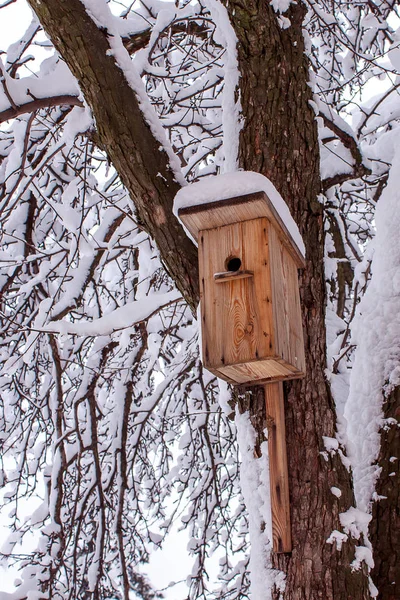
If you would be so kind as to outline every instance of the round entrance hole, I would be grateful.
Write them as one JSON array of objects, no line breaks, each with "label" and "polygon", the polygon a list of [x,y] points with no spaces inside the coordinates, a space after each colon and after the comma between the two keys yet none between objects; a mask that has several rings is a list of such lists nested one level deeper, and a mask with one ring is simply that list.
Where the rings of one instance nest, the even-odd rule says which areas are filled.
[{"label": "round entrance hole", "polygon": [[226,269],[229,271],[234,272],[239,270],[241,266],[242,263],[240,258],[236,257],[229,257],[226,261]]}]

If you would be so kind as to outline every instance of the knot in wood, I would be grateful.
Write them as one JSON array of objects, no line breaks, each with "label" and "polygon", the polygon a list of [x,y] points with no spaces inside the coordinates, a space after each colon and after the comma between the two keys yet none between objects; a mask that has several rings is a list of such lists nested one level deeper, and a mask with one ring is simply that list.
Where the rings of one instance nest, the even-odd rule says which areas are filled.
[{"label": "knot in wood", "polygon": [[268,415],[266,415],[266,424],[268,432],[269,435],[275,425],[275,420],[272,416]]},{"label": "knot in wood", "polygon": [[245,332],[249,334],[253,332],[254,328],[254,324],[253,322],[249,322],[246,327],[245,330]]}]

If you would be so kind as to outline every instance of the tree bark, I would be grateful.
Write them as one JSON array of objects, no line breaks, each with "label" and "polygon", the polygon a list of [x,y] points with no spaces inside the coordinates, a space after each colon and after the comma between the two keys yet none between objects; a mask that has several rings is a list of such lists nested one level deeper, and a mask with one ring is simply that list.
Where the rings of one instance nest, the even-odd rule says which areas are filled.
[{"label": "tree bark", "polygon": [[[310,105],[312,95],[308,82],[308,65],[305,57],[302,26],[305,10],[302,4],[291,5],[287,14],[292,26],[282,30],[271,6],[263,0],[228,0],[226,6],[238,39],[238,57],[241,76],[240,87],[244,124],[240,138],[240,167],[262,173],[272,181],[288,204],[303,236],[306,248],[307,264],[300,279],[306,351],[307,371],[305,379],[286,384],[286,411],[293,551],[291,555],[274,555],[273,564],[287,573],[285,600],[308,600],[325,599],[344,600],[369,598],[366,567],[359,571],[353,571],[350,565],[355,556],[355,541],[351,539],[344,543],[340,552],[326,541],[333,530],[341,530],[339,515],[354,504],[351,478],[338,453],[330,454],[324,452],[323,436],[335,437],[336,413],[324,372],[326,367],[325,316],[326,291],[323,262],[324,254],[324,236],[322,206],[317,199],[322,187],[319,170],[319,150],[315,115]],[[334,486],[341,490],[340,499],[333,495],[330,489]],[[282,597],[277,589],[274,597]]]},{"label": "tree bark", "polygon": [[400,502],[399,483],[400,471],[399,467],[400,451],[400,388],[398,387],[389,396],[384,406],[385,423],[381,435],[381,447],[378,462],[381,468],[380,476],[376,486],[377,499],[373,506],[370,533],[371,540],[374,551],[373,555],[375,565],[371,575],[374,583],[379,591],[378,600],[398,600],[400,596]]},{"label": "tree bark", "polygon": [[163,263],[187,302],[194,312],[199,296],[197,250],[172,212],[173,199],[180,187],[171,170],[166,152],[160,148],[160,142],[155,139],[140,110],[137,97],[111,54],[107,31],[100,29],[88,14],[80,0],[28,0],[54,45],[78,81],[82,94],[93,112],[99,139],[135,204],[139,222],[156,242]]}]

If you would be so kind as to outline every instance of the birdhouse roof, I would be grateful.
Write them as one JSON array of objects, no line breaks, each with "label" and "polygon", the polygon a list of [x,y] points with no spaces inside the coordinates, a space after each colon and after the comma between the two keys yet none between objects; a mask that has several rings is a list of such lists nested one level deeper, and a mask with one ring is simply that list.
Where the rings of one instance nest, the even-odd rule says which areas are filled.
[{"label": "birdhouse roof", "polygon": [[[291,234],[287,225],[271,200],[265,191],[258,191],[229,198],[178,208],[178,216],[193,237],[197,241],[200,231],[212,229],[239,222],[265,217],[270,221],[277,231],[279,236],[296,262],[299,269],[305,265],[302,239],[298,240]],[[183,189],[189,192],[187,188],[192,186]]]}]

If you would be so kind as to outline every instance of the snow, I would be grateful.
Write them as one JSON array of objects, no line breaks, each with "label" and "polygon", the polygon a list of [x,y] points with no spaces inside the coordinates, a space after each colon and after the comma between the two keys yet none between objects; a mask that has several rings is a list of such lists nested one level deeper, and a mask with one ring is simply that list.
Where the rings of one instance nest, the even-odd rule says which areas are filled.
[{"label": "snow", "polygon": [[[64,62],[55,55],[42,62],[39,74],[19,79],[15,79],[9,76],[0,62],[1,77],[3,77],[6,83],[8,91],[15,104],[19,106],[32,102],[35,99],[40,99],[64,95],[74,96],[78,97],[80,92],[78,85],[75,79]],[[0,112],[10,108],[10,102],[3,88],[0,88]]]},{"label": "snow", "polygon": [[376,237],[372,243],[374,252],[372,280],[359,306],[353,327],[352,341],[357,345],[354,363],[350,379],[350,391],[344,414],[347,421],[348,453],[353,466],[355,494],[358,508],[365,511],[369,509],[380,467],[375,464],[378,457],[380,446],[380,430],[384,423],[382,409],[384,398],[400,381],[399,363],[400,355],[400,248],[398,240],[400,225],[400,144],[397,142],[388,184],[381,196],[376,211]]},{"label": "snow", "polygon": [[302,255],[305,256],[305,247],[300,233],[296,223],[291,215],[288,207],[284,200],[269,179],[258,173],[246,171],[236,171],[238,172],[207,177],[196,183],[191,184],[184,187],[176,194],[174,202],[174,212],[178,217],[178,212],[181,208],[201,205],[205,203],[225,200],[226,199],[256,192],[264,191],[272,203]]},{"label": "snow", "polygon": [[325,447],[328,452],[334,452],[338,450],[339,448],[339,443],[337,439],[335,438],[330,437],[326,436],[322,436],[323,441]]},{"label": "snow", "polygon": [[232,393],[229,385],[222,379],[218,379],[219,394],[218,397],[219,406],[220,406],[222,410],[226,415],[230,415],[232,412],[232,407],[230,403],[232,399]]},{"label": "snow", "polygon": [[364,511],[354,507],[350,507],[347,511],[339,514],[339,519],[345,533],[350,535],[354,538],[358,540],[362,534],[366,534],[368,531],[368,526],[370,521],[372,517]]},{"label": "snow", "polygon": [[[342,131],[348,136],[354,139],[357,144],[356,136],[350,124],[343,119],[336,111],[329,107],[316,95],[310,103],[314,109],[317,118],[320,143],[320,150],[321,154],[320,161],[321,174],[322,180],[340,174],[351,174],[354,169],[354,159],[349,149],[345,147],[341,140],[333,134],[332,130],[325,124],[323,117],[333,124],[333,126]],[[363,156],[364,164],[368,165],[368,160]]]},{"label": "snow", "polygon": [[287,17],[283,16],[283,13],[287,12],[290,6],[290,4],[295,3],[295,0],[271,0],[270,3],[274,10],[277,15],[277,18],[280,28],[284,30],[291,26],[291,20]]},{"label": "snow", "polygon": [[135,58],[135,66],[139,73],[143,72],[145,70],[161,76],[166,75],[166,71],[161,67],[150,66],[148,59],[150,54],[156,43],[160,34],[173,22],[176,16],[176,7],[166,2],[166,7],[159,10],[154,24],[151,30],[149,42],[145,48],[139,52]]},{"label": "snow", "polygon": [[[345,148],[338,140],[333,140],[328,143],[321,144],[321,158],[320,162],[321,176],[323,180],[341,174],[351,174],[354,169],[353,165],[354,161],[349,149]],[[326,131],[325,127],[320,134],[322,140]]]},{"label": "snow", "polygon": [[[337,438],[340,443],[345,444],[346,440],[346,425],[343,418],[344,408],[349,391],[349,375],[347,369],[339,363],[337,373],[333,374],[330,368],[327,369],[326,376],[330,383],[333,396],[335,398],[338,426]],[[343,337],[346,330],[346,323],[336,314],[334,306],[328,304],[326,310],[327,348],[327,364],[331,367],[343,351],[342,347]],[[328,256],[329,251],[327,247],[325,255],[325,270],[326,278],[329,282],[331,276],[335,279],[337,266],[336,261]]]},{"label": "snow", "polygon": [[331,493],[337,497],[338,498],[340,498],[342,494],[341,490],[338,488],[334,486],[333,485],[330,489]]},{"label": "snow", "polygon": [[[6,66],[10,65],[16,62],[22,55],[25,51],[26,45],[29,41],[33,39],[38,30],[40,25],[38,20],[35,14],[34,14],[30,24],[22,36],[18,41],[13,43],[8,47],[7,54],[7,59]],[[14,32],[15,27],[13,22],[13,27],[11,28]],[[1,38],[3,43],[3,30],[2,32]],[[21,11],[21,7],[19,7],[19,11]]]},{"label": "snow", "polygon": [[[241,109],[240,99],[234,100],[239,88],[239,74],[237,54],[237,40],[236,35],[231,25],[226,7],[218,0],[205,0],[205,4],[210,10],[211,16],[217,27],[215,35],[217,36],[216,41],[221,43],[226,49],[226,53],[224,63],[224,85],[222,105],[223,112],[222,117],[223,140],[222,151],[224,158],[224,162],[222,166],[223,173],[228,173],[235,172],[238,166],[237,157],[238,157],[239,135],[242,124],[240,113]],[[221,36],[221,40],[217,39]]]},{"label": "snow", "polygon": [[376,598],[378,596],[379,592],[372,580],[370,576],[369,579],[369,588],[370,594],[372,598]]},{"label": "snow", "polygon": [[331,544],[336,544],[336,548],[339,552],[340,551],[344,542],[345,542],[349,539],[348,538],[347,534],[345,534],[336,530],[334,530],[326,541],[326,543]]},{"label": "snow", "polygon": [[271,0],[270,4],[273,8],[275,12],[280,13],[285,13],[289,9],[290,5],[292,2],[292,0]]},{"label": "snow", "polygon": [[372,553],[371,549],[365,546],[356,546],[355,551],[355,558],[351,564],[351,568],[358,571],[361,567],[364,561],[371,570],[374,566],[374,562],[372,557]]},{"label": "snow", "polygon": [[172,291],[172,292],[157,294],[127,304],[118,308],[110,313],[92,321],[81,320],[73,323],[65,320],[55,321],[41,327],[41,331],[64,334],[73,334],[81,336],[94,336],[109,335],[116,331],[133,325],[148,318],[161,307],[165,306],[178,300],[182,297],[178,291]]}]

